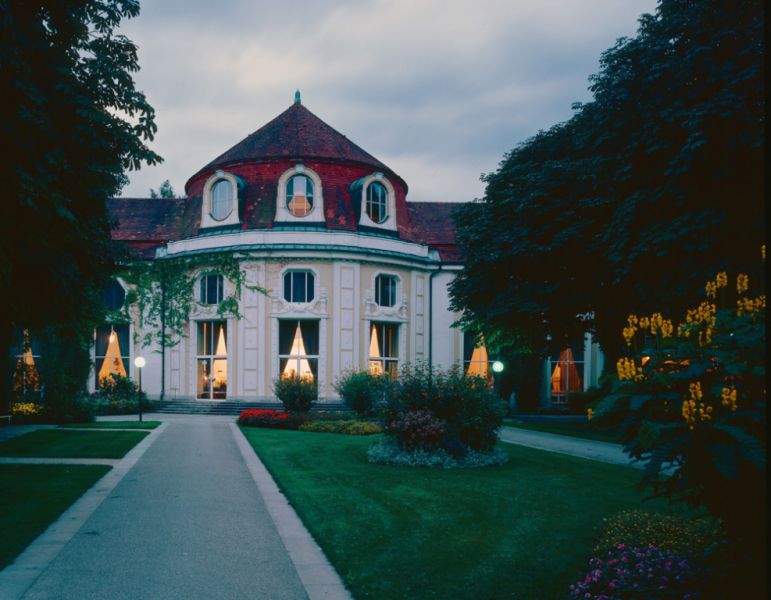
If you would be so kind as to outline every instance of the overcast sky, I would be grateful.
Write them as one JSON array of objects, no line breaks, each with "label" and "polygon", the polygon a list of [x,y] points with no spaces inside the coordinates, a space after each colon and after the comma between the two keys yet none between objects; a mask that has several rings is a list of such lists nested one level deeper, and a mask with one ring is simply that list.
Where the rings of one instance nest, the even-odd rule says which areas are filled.
[{"label": "overcast sky", "polygon": [[469,201],[484,194],[479,174],[494,171],[505,153],[534,134],[570,117],[572,102],[589,100],[588,76],[597,71],[600,54],[620,37],[635,35],[639,14],[655,10],[655,0],[297,0],[290,2],[255,0],[143,0],[141,16],[125,23],[122,31],[138,44],[141,70],[134,78],[157,111],[158,134],[152,146],[166,161],[132,174],[123,195],[145,197],[166,178],[182,194],[186,180],[201,167],[288,108],[298,87],[305,107],[401,175],[410,187],[408,201]]}]

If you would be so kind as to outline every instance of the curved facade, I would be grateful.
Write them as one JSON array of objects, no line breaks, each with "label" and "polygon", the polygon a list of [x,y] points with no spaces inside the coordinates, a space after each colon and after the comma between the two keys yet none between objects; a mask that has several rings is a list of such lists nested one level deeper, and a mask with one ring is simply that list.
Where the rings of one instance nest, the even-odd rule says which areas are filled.
[{"label": "curved facade", "polygon": [[126,331],[97,332],[95,372],[118,356],[126,371],[134,371],[133,358],[141,354],[148,361],[142,372],[143,387],[151,397],[270,401],[274,379],[293,372],[317,380],[320,402],[336,400],[333,384],[341,372],[352,368],[391,373],[406,362],[427,361],[444,367],[464,360],[463,334],[451,326],[456,316],[449,311],[448,285],[459,266],[451,215],[455,204],[407,202],[408,185],[393,171],[312,114],[298,99],[289,109],[196,172],[185,185],[185,199],[111,199],[110,209],[118,224],[113,237],[127,241],[137,254],[151,261],[207,253],[227,253],[238,258],[247,283],[268,290],[266,295],[245,286],[239,300],[240,318],[216,310],[234,283],[211,272],[193,273],[196,298],[182,341],[171,348],[141,347],[144,334],[135,315]]}]

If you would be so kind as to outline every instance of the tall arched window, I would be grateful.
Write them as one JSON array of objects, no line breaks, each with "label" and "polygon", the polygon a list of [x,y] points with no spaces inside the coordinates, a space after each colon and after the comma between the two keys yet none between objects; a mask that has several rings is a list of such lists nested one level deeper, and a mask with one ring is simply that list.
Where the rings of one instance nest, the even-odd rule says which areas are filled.
[{"label": "tall arched window", "polygon": [[292,215],[296,217],[303,217],[307,215],[312,211],[314,203],[314,188],[312,180],[308,176],[299,174],[293,176],[287,181],[286,188],[286,196],[287,208]]},{"label": "tall arched window", "polygon": [[211,187],[211,209],[210,213],[212,218],[217,221],[221,221],[227,218],[232,211],[234,202],[233,185],[228,179],[220,179]]},{"label": "tall arched window", "polygon": [[117,280],[113,279],[103,293],[102,299],[105,306],[109,311],[114,311],[118,310],[123,306],[125,299],[125,290]]},{"label": "tall arched window", "polygon": [[373,181],[367,186],[366,195],[366,210],[367,214],[372,221],[377,224],[383,223],[388,217],[388,193],[384,185],[378,181]]}]

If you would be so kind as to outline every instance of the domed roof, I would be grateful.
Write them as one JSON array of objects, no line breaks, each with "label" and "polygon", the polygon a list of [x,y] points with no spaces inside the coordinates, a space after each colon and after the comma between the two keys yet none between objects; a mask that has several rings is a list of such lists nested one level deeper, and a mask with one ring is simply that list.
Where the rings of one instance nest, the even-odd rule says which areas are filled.
[{"label": "domed roof", "polygon": [[197,174],[210,169],[222,167],[231,163],[293,158],[307,158],[354,162],[371,166],[376,169],[392,173],[391,169],[317,117],[300,102],[298,93],[294,102],[287,110],[203,167]]}]

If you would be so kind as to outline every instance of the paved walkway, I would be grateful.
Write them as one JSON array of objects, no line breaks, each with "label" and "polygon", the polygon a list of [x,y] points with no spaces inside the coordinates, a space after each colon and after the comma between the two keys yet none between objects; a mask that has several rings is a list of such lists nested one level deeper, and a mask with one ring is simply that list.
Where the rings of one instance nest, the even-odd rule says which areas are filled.
[{"label": "paved walkway", "polygon": [[597,441],[562,435],[503,426],[498,437],[505,442],[529,447],[613,464],[617,464],[642,469],[644,465],[640,462],[634,462],[625,454],[621,445],[607,442]]},{"label": "paved walkway", "polygon": [[[49,561],[25,593],[10,584],[24,578],[25,565],[35,565],[34,553],[45,554],[56,540],[46,540],[51,531],[56,539],[57,525],[71,517],[70,510],[11,565],[0,574],[0,598],[76,600],[95,599],[251,599],[290,600],[310,598],[350,599],[341,582],[279,491],[265,488],[273,482],[229,418],[189,417],[164,419],[165,423],[152,439],[146,451],[96,506],[82,525]],[[88,495],[104,487],[102,480],[78,502],[88,501]]]}]

